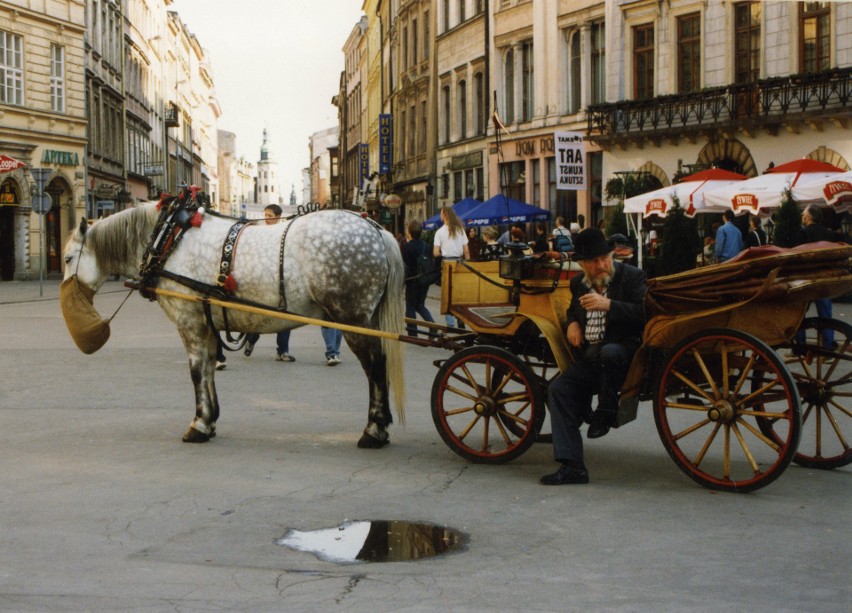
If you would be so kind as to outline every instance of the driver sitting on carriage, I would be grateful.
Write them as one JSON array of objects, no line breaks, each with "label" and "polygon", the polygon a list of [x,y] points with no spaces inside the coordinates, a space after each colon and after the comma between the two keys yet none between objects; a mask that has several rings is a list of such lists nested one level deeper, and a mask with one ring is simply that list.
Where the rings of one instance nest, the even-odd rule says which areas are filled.
[{"label": "driver sitting on carriage", "polygon": [[[614,260],[612,248],[600,230],[588,227],[576,236],[574,257],[584,274],[575,276],[570,283],[572,298],[567,314],[567,339],[576,357],[575,361],[550,384],[548,393],[555,460],[561,464],[558,470],[541,478],[541,483],[547,485],[588,483],[589,477],[583,459],[583,444],[579,429],[583,422],[591,423],[586,434],[591,439],[604,436],[615,423],[618,405],[618,397],[634,355],[641,344],[645,321],[644,302],[647,285],[645,273],[638,268]],[[595,394],[599,395],[598,409],[592,412],[592,400]]]}]

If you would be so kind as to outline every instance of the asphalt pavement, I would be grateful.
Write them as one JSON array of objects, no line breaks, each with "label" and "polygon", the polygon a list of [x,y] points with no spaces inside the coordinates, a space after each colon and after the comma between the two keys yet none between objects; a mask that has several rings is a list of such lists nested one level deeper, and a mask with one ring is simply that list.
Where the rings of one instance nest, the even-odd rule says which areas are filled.
[{"label": "asphalt pavement", "polygon": [[[586,445],[591,484],[544,488],[537,479],[555,468],[548,445],[537,445],[513,463],[500,466],[470,465],[447,448],[436,431],[430,413],[431,385],[437,370],[433,362],[449,356],[446,350],[405,345],[407,424],[391,426],[391,445],[377,451],[355,447],[366,421],[367,381],[347,347],[339,367],[326,366],[320,330],[303,327],[290,337],[294,363],[276,363],[274,335],[262,336],[252,358],[233,353],[216,379],[222,410],[216,439],[198,446],[180,441],[195,412],[185,355],[176,331],[157,306],[133,293],[112,321],[112,338],[97,354],[83,356],[72,343],[58,309],[58,280],[47,280],[41,297],[37,281],[0,283],[0,468],[0,611],[586,611],[850,611],[850,468],[824,472],[791,465],[776,482],[752,494],[726,494],[701,488],[682,473],[669,458],[656,431],[649,402],[640,404],[638,420]],[[466,544],[454,553],[413,561],[339,564],[276,543],[289,530],[333,528],[347,520],[398,520],[448,526],[466,534]],[[113,313],[127,294],[120,282],[109,282],[96,297],[96,308],[105,316]],[[837,303],[834,315],[849,322],[852,305]],[[439,307],[433,296],[428,303],[437,318]]]}]

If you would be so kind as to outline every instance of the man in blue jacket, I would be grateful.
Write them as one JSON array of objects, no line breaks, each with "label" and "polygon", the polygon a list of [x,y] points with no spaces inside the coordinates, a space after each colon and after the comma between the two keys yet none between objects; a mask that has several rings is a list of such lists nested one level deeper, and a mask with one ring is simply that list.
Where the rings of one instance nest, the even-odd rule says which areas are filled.
[{"label": "man in blue jacket", "polygon": [[716,236],[715,251],[719,263],[725,262],[740,253],[744,248],[744,243],[742,233],[733,222],[735,216],[733,210],[729,209],[724,212],[725,223],[717,230]]}]

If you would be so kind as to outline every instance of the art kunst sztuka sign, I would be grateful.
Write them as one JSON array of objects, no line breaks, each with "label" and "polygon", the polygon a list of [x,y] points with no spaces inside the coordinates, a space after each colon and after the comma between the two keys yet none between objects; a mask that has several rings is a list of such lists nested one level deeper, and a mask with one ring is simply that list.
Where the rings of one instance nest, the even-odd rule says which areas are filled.
[{"label": "art kunst sztuka sign", "polygon": [[586,150],[582,132],[556,131],[554,135],[555,162],[556,168],[556,190],[586,190]]}]

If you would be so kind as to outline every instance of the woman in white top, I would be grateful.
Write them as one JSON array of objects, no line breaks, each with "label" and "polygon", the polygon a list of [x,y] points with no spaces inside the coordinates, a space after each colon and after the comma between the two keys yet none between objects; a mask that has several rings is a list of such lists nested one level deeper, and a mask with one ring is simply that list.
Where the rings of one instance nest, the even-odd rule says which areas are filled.
[{"label": "woman in white top", "polygon": [[[461,221],[455,212],[451,207],[441,207],[441,217],[443,224],[435,233],[433,240],[433,255],[448,260],[470,259],[468,239]],[[456,327],[457,323],[456,318],[449,313],[445,315],[447,326]]]}]

